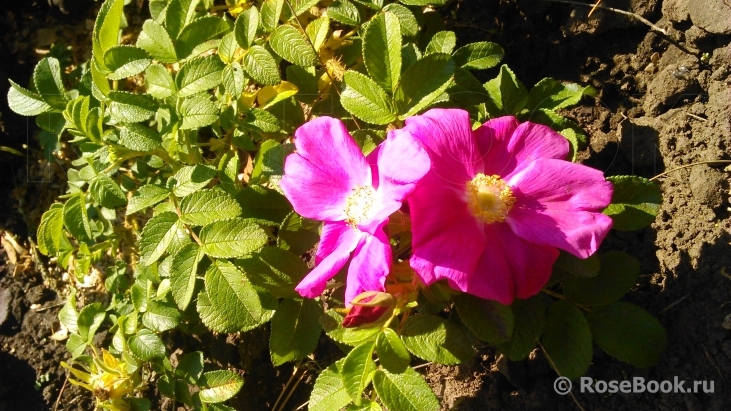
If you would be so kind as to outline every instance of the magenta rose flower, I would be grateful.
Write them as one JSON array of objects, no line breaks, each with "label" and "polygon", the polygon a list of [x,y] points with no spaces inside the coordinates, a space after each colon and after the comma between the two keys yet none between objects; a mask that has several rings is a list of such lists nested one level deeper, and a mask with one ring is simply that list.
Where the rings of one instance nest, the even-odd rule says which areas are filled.
[{"label": "magenta rose flower", "polygon": [[296,152],[286,159],[281,187],[297,213],[308,218],[323,221],[320,244],[315,257],[316,267],[297,285],[296,290],[304,297],[314,298],[323,292],[328,281],[353,257],[348,269],[345,300],[348,305],[355,296],[365,291],[384,291],[384,280],[390,269],[392,258],[389,241],[384,231],[389,216],[400,208],[405,197],[412,192],[416,184],[429,170],[430,162],[425,151],[411,135],[390,133],[388,138],[366,158],[341,121],[328,117],[320,117],[301,126],[295,133]]},{"label": "magenta rose flower", "polygon": [[566,139],[546,126],[527,122],[520,124],[513,116],[490,120],[473,132],[468,113],[462,110],[433,109],[422,115],[409,118],[403,131],[412,135],[424,145],[431,159],[431,170],[419,183],[408,199],[413,229],[413,253],[410,264],[427,285],[444,278],[452,287],[485,299],[491,299],[509,305],[515,297],[523,299],[535,295],[547,282],[560,249],[584,259],[595,252],[611,227],[612,219],[600,212],[611,202],[612,187],[600,171],[564,160],[570,150]]}]

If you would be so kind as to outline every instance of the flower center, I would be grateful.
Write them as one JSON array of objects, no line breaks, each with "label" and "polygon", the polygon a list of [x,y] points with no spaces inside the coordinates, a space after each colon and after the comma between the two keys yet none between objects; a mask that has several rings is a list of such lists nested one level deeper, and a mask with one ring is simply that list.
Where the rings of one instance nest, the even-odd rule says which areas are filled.
[{"label": "flower center", "polygon": [[361,186],[354,189],[352,193],[347,197],[346,202],[345,213],[347,217],[346,222],[350,225],[354,227],[359,223],[367,219],[375,201],[376,195],[376,191],[370,186]]},{"label": "flower center", "polygon": [[507,216],[515,201],[511,188],[506,183],[500,176],[496,175],[487,176],[479,172],[472,180],[467,183],[467,193],[468,205],[470,210],[474,216],[486,223],[503,222]]}]

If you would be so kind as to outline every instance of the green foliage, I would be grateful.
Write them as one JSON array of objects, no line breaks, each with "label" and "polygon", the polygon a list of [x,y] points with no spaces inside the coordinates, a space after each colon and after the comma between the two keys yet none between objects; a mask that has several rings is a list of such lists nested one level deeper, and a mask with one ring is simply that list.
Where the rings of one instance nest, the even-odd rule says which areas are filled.
[{"label": "green foliage", "polygon": [[541,338],[542,345],[552,365],[559,375],[575,380],[585,374],[589,367],[593,354],[591,333],[586,319],[579,308],[564,299],[553,304],[548,312],[545,325],[545,329]]},{"label": "green foliage", "polygon": [[469,360],[473,354],[473,350],[466,337],[456,325],[437,316],[420,314],[411,317],[407,320],[401,334],[404,343],[411,353],[425,360],[448,365],[457,364]]},{"label": "green foliage", "polygon": [[659,211],[662,201],[662,196],[659,187],[647,179],[637,176],[616,176],[607,178],[615,185],[611,204],[603,212],[612,217],[614,224],[613,228],[622,231],[631,231],[643,228],[651,224]]}]

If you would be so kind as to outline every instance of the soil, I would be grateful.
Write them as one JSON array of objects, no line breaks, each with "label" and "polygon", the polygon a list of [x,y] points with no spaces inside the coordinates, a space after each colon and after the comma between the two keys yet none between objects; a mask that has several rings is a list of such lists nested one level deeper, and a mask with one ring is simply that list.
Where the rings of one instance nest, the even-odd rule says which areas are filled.
[{"label": "soil", "polygon": [[[552,387],[556,376],[539,350],[521,363],[501,359],[492,347],[480,346],[473,361],[459,366],[426,365],[419,367],[447,410],[725,410],[731,408],[731,319],[724,321],[731,312],[731,221],[729,214],[729,174],[720,162],[675,169],[690,163],[731,159],[731,6],[725,0],[604,0],[600,5],[635,12],[668,34],[661,34],[629,16],[598,8],[588,17],[591,8],[549,1],[513,0],[490,1],[453,0],[440,10],[461,44],[484,40],[500,43],[506,51],[505,61],[528,88],[544,77],[593,85],[600,94],[563,113],[579,122],[590,136],[589,146],[579,155],[583,162],[610,175],[633,174],[649,177],[668,172],[658,178],[665,200],[653,226],[637,232],[612,232],[599,252],[624,251],[641,260],[642,274],[636,288],[624,298],[654,314],[668,330],[668,347],[660,363],[650,369],[638,369],[597,350],[588,377],[608,381],[642,377],[649,380],[713,381],[714,393],[662,394],[582,394],[574,387],[575,398],[557,395]],[[63,287],[53,283],[60,274],[51,272],[46,281],[23,253],[1,254],[0,288],[10,291],[9,317],[0,327],[0,410],[92,410],[91,397],[67,383],[64,387],[65,373],[58,363],[68,357],[63,343],[48,339],[58,326],[57,317]],[[25,85],[50,38],[72,45],[72,58],[83,61],[92,13],[85,2],[52,0],[53,7],[42,1],[0,5],[0,53],[0,95],[6,95],[8,77]],[[28,250],[28,233],[33,233],[41,213],[65,187],[61,166],[38,162],[33,132],[26,119],[9,112],[3,97],[0,102],[0,144],[25,151],[21,144],[30,143],[30,160],[0,152],[0,231],[11,233]],[[269,410],[292,375],[293,365],[272,368],[267,351],[268,330],[264,328],[240,335],[211,335],[201,340],[177,334],[167,335],[168,343],[188,351],[203,348],[213,367],[241,371],[247,383],[230,405],[240,410]],[[284,409],[297,409],[307,401],[316,373],[308,371]],[[323,367],[338,356],[338,349],[323,336],[316,355]],[[171,410],[174,406],[150,391],[155,409]],[[495,69],[476,73],[483,82],[497,75]],[[133,23],[146,18],[141,13],[130,19]],[[75,10],[64,15],[58,5]],[[0,290],[0,319],[3,300]]]}]

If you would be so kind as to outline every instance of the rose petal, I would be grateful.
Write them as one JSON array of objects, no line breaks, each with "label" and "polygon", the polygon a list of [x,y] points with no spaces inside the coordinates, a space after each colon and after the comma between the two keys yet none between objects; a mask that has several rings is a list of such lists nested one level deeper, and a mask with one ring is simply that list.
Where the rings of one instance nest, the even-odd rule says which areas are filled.
[{"label": "rose petal", "polygon": [[345,294],[345,301],[347,306],[350,306],[350,301],[356,296],[366,291],[385,291],[384,285],[385,279],[389,272],[392,258],[391,248],[387,238],[383,231],[383,223],[378,229],[375,236],[371,235],[365,235],[363,240],[360,242],[355,250],[348,272],[347,283]]},{"label": "rose petal", "polygon": [[498,175],[503,176],[509,174],[515,167],[515,157],[508,150],[508,145],[515,130],[518,128],[519,124],[516,118],[511,116],[504,116],[487,121],[483,125],[473,132],[484,163],[484,173],[487,175]]}]

